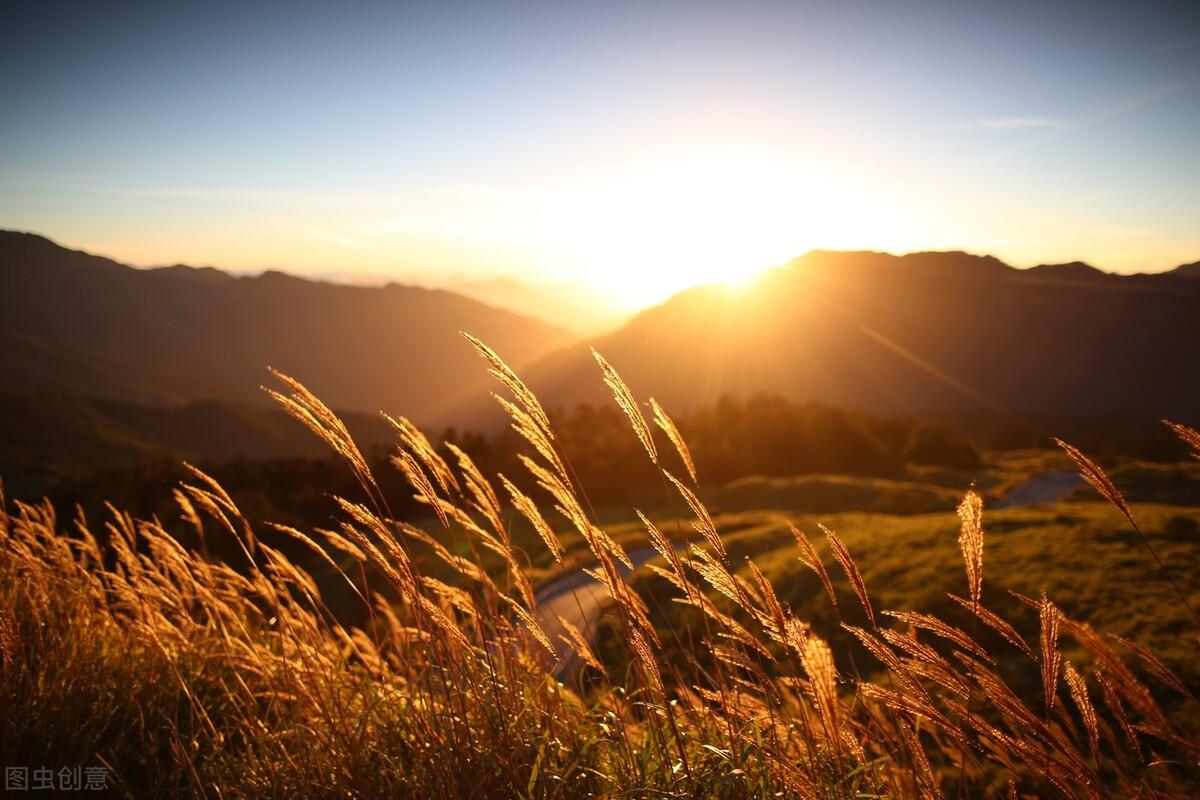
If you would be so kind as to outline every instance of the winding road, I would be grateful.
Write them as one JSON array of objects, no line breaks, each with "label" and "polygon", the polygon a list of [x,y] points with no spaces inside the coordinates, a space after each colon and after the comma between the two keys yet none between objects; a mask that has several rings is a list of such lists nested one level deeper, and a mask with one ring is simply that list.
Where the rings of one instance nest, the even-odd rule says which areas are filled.
[{"label": "winding road", "polygon": [[[611,600],[611,595],[605,587],[580,568],[546,584],[536,595],[537,608],[536,619],[553,644],[559,659],[552,672],[559,681],[568,678],[580,665],[581,659],[564,640],[565,629],[558,618],[571,622],[591,642],[601,614]],[[992,508],[1007,508],[1062,501],[1087,483],[1075,472],[1056,470],[1038,474],[1019,483],[993,504]],[[647,547],[627,553],[635,570],[659,555],[655,549]],[[622,577],[628,577],[633,571],[618,563]],[[683,542],[676,547],[686,547]]]},{"label": "winding road", "polygon": [[[552,673],[560,680],[572,674],[580,664],[579,656],[562,638],[565,630],[559,619],[560,617],[571,623],[590,641],[594,639],[594,628],[611,599],[608,589],[580,568],[550,582],[536,594],[537,609],[536,619],[555,647],[559,660]],[[645,547],[627,553],[635,570],[660,554],[653,547]],[[618,569],[623,577],[628,577],[633,571],[618,562]],[[599,564],[594,564],[589,567],[595,569]]]},{"label": "winding road", "polygon": [[1008,508],[1038,504],[1060,502],[1068,498],[1072,493],[1086,485],[1086,481],[1078,473],[1067,470],[1052,470],[1035,475],[1023,481],[1012,488],[1002,497],[993,504],[992,508]]}]

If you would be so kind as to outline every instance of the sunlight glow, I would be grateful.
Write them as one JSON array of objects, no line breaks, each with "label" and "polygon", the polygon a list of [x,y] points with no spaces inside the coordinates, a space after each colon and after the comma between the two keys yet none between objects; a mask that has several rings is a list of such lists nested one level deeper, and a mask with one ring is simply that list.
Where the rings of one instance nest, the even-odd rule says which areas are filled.
[{"label": "sunlight glow", "polygon": [[193,253],[193,261],[253,272],[274,266],[305,274],[382,284],[390,280],[450,281],[456,276],[484,279],[504,275],[527,281],[568,281],[583,286],[610,307],[629,312],[663,301],[676,292],[704,284],[739,285],[814,248],[901,251],[938,245],[940,235],[918,194],[883,183],[887,176],[855,174],[835,152],[823,149],[820,159],[804,160],[783,148],[751,147],[742,142],[724,146],[710,144],[614,154],[614,161],[585,172],[531,176],[525,180],[437,185],[363,196],[286,197],[287,215],[255,218],[219,235],[215,229],[165,233],[142,254],[114,242],[103,250],[144,264],[164,263],[176,251]]},{"label": "sunlight glow", "polygon": [[868,196],[856,195],[854,182],[825,175],[819,168],[788,159],[720,151],[696,153],[661,165],[651,165],[587,187],[580,207],[573,210],[574,219],[561,221],[570,238],[561,242],[564,259],[580,264],[580,274],[592,284],[605,287],[631,309],[654,302],[693,285],[718,283],[737,285],[812,248],[846,246],[897,246],[903,222]]}]

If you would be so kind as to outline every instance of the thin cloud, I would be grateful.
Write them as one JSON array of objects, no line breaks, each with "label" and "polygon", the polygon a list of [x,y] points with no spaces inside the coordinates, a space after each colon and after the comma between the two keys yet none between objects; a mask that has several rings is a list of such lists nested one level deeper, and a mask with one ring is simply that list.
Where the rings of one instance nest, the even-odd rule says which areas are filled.
[{"label": "thin cloud", "polygon": [[307,232],[307,235],[314,239],[350,248],[364,250],[374,250],[378,249],[374,245],[359,238],[334,231],[324,230],[319,229]]},{"label": "thin cloud", "polygon": [[1062,119],[1051,117],[1027,116],[1013,116],[1011,117],[992,117],[955,123],[952,127],[961,130],[979,129],[994,130],[1014,130],[1058,127],[1066,123]]},{"label": "thin cloud", "polygon": [[389,205],[395,203],[395,196],[386,194],[298,191],[271,188],[236,186],[158,186],[99,182],[77,177],[17,170],[0,169],[0,185],[70,193],[107,195],[134,198],[169,200],[202,201],[272,200],[341,205]]},{"label": "thin cloud", "polygon": [[1090,126],[1143,110],[1179,93],[1190,91],[1200,85],[1200,80],[1191,79],[1152,86],[1138,92],[1127,95],[1108,105],[1100,107],[1085,115],[1068,118],[1037,116],[1020,116],[990,117],[957,122],[949,127],[958,130],[993,130],[998,131]]},{"label": "thin cloud", "polygon": [[1088,124],[1092,124],[1109,120],[1142,110],[1178,93],[1189,91],[1199,85],[1200,81],[1193,79],[1162,84],[1128,96],[1115,103],[1099,109],[1082,121]]},{"label": "thin cloud", "polygon": [[482,183],[458,183],[456,184],[446,184],[433,187],[428,191],[430,195],[437,198],[463,198],[493,200],[526,200],[539,201],[554,200],[559,197],[559,193],[545,187],[531,186],[513,186]]},{"label": "thin cloud", "polygon": [[1193,38],[1173,40],[1161,42],[1155,45],[1153,49],[1158,52],[1172,52],[1190,50],[1200,45],[1200,37],[1193,37]]},{"label": "thin cloud", "polygon": [[1149,238],[1155,235],[1155,231],[1147,227],[1133,226],[1124,226],[1116,225],[1114,226],[1104,226],[1096,229],[1095,233],[1102,237],[1125,239],[1144,239]]}]

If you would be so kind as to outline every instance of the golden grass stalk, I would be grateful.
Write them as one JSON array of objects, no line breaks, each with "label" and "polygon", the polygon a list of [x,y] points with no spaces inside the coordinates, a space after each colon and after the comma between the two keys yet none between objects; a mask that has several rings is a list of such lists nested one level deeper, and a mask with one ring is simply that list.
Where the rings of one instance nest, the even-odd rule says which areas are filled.
[{"label": "golden grass stalk", "polygon": [[871,683],[863,683],[860,688],[860,693],[865,699],[877,701],[894,710],[904,714],[928,720],[960,743],[965,744],[967,740],[966,733],[932,703],[924,699],[918,694],[887,689]]},{"label": "golden grass stalk", "polygon": [[557,563],[561,564],[564,550],[557,536],[545,520],[535,502],[523,493],[504,476],[499,475],[501,482],[511,497],[513,506],[517,511],[529,521],[534,530],[546,545]]},{"label": "golden grass stalk", "polygon": [[348,556],[356,562],[364,562],[368,559],[363,551],[346,538],[333,531],[325,529],[317,528],[315,532],[323,537],[332,547]]},{"label": "golden grass stalk", "polygon": [[625,549],[602,528],[596,525],[586,524],[587,531],[585,538],[592,544],[593,550],[598,556],[601,551],[609,555],[621,562],[627,569],[632,570],[633,564]]},{"label": "golden grass stalk", "polygon": [[675,448],[685,466],[694,485],[698,483],[697,471],[689,449],[673,420],[653,397],[649,401],[656,424],[666,435]]},{"label": "golden grass stalk", "polygon": [[1057,685],[1061,659],[1061,655],[1058,649],[1058,641],[1060,621],[1060,615],[1056,606],[1048,600],[1043,591],[1039,605],[1041,660],[1041,671],[1045,711],[1048,718],[1053,709],[1057,693]]},{"label": "golden grass stalk", "polygon": [[1053,440],[1079,467],[1081,476],[1102,496],[1119,509],[1133,527],[1137,528],[1137,524],[1129,507],[1122,495],[1102,468],[1073,446],[1057,438]]},{"label": "golden grass stalk", "polygon": [[882,628],[879,632],[885,641],[893,647],[906,653],[912,658],[908,663],[908,668],[919,672],[945,688],[965,697],[969,693],[967,682],[954,668],[933,646],[921,641],[912,633]]},{"label": "golden grass stalk", "polygon": [[424,576],[421,580],[424,585],[432,590],[442,602],[470,619],[479,617],[479,611],[470,593],[458,587],[450,585],[431,576]]},{"label": "golden grass stalk", "polygon": [[651,431],[631,391],[611,364],[594,348],[590,351],[602,371],[605,384],[610,388],[618,405],[629,419],[637,437],[645,449],[651,461],[657,465],[658,461],[657,451]]},{"label": "golden grass stalk", "polygon": [[1174,671],[1169,668],[1158,656],[1148,649],[1128,639],[1115,634],[1109,636],[1134,652],[1142,661],[1151,673],[1163,683],[1194,703],[1198,702],[1195,696]]},{"label": "golden grass stalk", "polygon": [[472,344],[483,359],[488,363],[490,373],[495,377],[508,389],[530,418],[541,430],[546,438],[552,440],[553,436],[549,419],[536,397],[533,393],[499,355],[489,347],[473,336],[465,332],[460,334]]},{"label": "golden grass stalk", "polygon": [[556,509],[580,531],[581,535],[587,536],[591,527],[585,513],[569,483],[565,482],[561,475],[543,467],[525,454],[521,454],[517,457],[534,478],[539,487],[548,493],[557,503]]},{"label": "golden grass stalk", "polygon": [[988,652],[965,632],[933,615],[918,612],[889,610],[883,613],[918,628],[926,630],[954,644],[967,653],[981,660],[994,662]]},{"label": "golden grass stalk", "polygon": [[919,736],[917,728],[911,724],[901,722],[898,727],[904,738],[915,765],[921,795],[925,798],[936,798],[941,796],[939,785]]},{"label": "golden grass stalk", "polygon": [[837,675],[830,646],[822,639],[814,635],[808,635],[801,657],[802,666],[809,680],[809,689],[830,741],[837,741],[840,731],[838,721],[838,704],[836,686]]},{"label": "golden grass stalk", "polygon": [[691,565],[712,587],[740,606],[743,601],[742,592],[734,577],[723,564],[706,551],[694,545],[689,545],[689,551],[693,557]]},{"label": "golden grass stalk", "polygon": [[877,660],[894,673],[906,679],[908,670],[898,655],[882,641],[877,637],[860,627],[842,623],[842,628],[852,634]]},{"label": "golden grass stalk", "polygon": [[[410,537],[425,544],[440,559],[460,575],[474,581],[485,584],[491,583],[486,573],[476,564],[467,558],[452,552],[440,541],[419,528],[406,524],[401,524],[401,530]],[[418,579],[414,577],[414,582]]]},{"label": "golden grass stalk", "polygon": [[532,445],[537,453],[551,466],[563,484],[569,487],[571,483],[566,467],[554,445],[552,435],[544,429],[524,410],[506,399],[494,394],[493,396],[512,420],[512,429]]},{"label": "golden grass stalk", "polygon": [[[488,797],[682,796],[931,797],[956,762],[973,764],[969,792],[1019,784],[1042,796],[1179,797],[1193,787],[1189,769],[1200,755],[1184,711],[1157,701],[1104,637],[1061,614],[1048,600],[1017,597],[1038,610],[1041,652],[1035,654],[1011,623],[982,607],[982,527],[979,497],[968,494],[959,509],[969,592],[953,600],[1041,665],[1041,691],[1026,688],[1021,668],[930,613],[888,612],[911,630],[880,628],[858,568],[838,536],[826,529],[829,544],[874,628],[842,627],[885,666],[888,689],[862,682],[852,702],[840,702],[833,646],[785,606],[783,593],[755,563],[733,572],[711,515],[691,490],[674,480],[704,539],[687,560],[644,514],[638,516],[669,568],[671,602],[692,606],[715,628],[699,646],[656,616],[616,564],[627,553],[585,514],[536,399],[492,351],[480,350],[513,395],[514,425],[541,455],[524,463],[600,563],[586,572],[611,591],[622,626],[619,639],[635,676],[622,684],[576,625],[560,618],[562,642],[552,642],[535,617],[533,584],[510,542],[505,509],[525,515],[557,560],[564,549],[534,503],[501,475],[505,502],[461,449],[449,465],[407,419],[394,420],[417,491],[450,524],[501,557],[511,579],[500,589],[495,571],[451,552],[443,535],[435,537],[369,506],[335,497],[341,518],[337,532],[273,526],[319,572],[309,572],[254,529],[219,483],[198,472],[177,494],[186,526],[235,539],[252,560],[229,566],[187,549],[160,524],[113,511],[104,536],[94,537],[81,517],[75,534],[60,529],[50,504],[0,506],[0,691],[5,745],[61,749],[55,759],[97,746],[94,731],[108,732],[98,754],[126,782],[148,773],[172,794]],[[375,615],[362,629],[341,621],[319,592],[346,579],[347,561],[382,573],[394,592],[367,594]],[[290,408],[360,471],[352,444],[316,399],[288,381]],[[1098,708],[1073,663],[1060,670],[1059,626],[1093,660],[1104,704]],[[549,653],[566,643],[596,675],[573,691],[560,684]],[[1189,697],[1187,684],[1147,648],[1121,639],[1159,681]],[[793,530],[805,562],[834,601],[832,583],[808,538]],[[1082,728],[1055,702],[1061,670]],[[1100,736],[1112,741],[1114,757],[1098,764]],[[986,707],[972,715],[969,694],[978,685]],[[363,471],[371,504],[384,499]],[[727,615],[715,606],[719,593],[735,604]],[[658,652],[670,633],[679,649]],[[1031,711],[1041,693],[1046,712]]]},{"label": "golden grass stalk", "polygon": [[1186,444],[1192,449],[1192,456],[1197,459],[1200,459],[1200,431],[1165,419],[1161,421],[1167,426]]},{"label": "golden grass stalk", "polygon": [[546,633],[521,603],[505,594],[501,593],[500,598],[508,604],[524,626],[534,638],[548,653],[556,662],[558,658],[557,653],[551,641]]},{"label": "golden grass stalk", "polygon": [[[1105,704],[1117,721],[1127,743],[1137,756],[1139,760],[1143,760],[1142,746],[1138,735],[1131,722],[1119,695],[1118,691],[1111,680],[1099,671],[1095,671],[1094,676],[1101,689]],[[1114,746],[1119,746],[1114,741]]]},{"label": "golden grass stalk", "polygon": [[[969,592],[971,599],[971,610],[977,612],[980,602],[983,578],[983,553],[982,500],[972,487],[956,509],[960,520],[960,535],[958,540],[963,557],[967,575]],[[973,690],[975,667],[973,661],[970,666],[970,682],[967,689],[965,713],[968,726],[972,716]],[[966,778],[966,760],[967,754],[964,750],[960,764],[959,772],[960,794],[966,790],[968,785]],[[974,633],[979,614],[975,613],[973,618],[971,639],[974,639]]]},{"label": "golden grass stalk", "polygon": [[468,454],[452,443],[447,442],[445,446],[456,457],[465,482],[472,507],[486,518],[498,536],[506,542],[509,542],[509,533],[503,521],[503,512],[499,498],[494,488]]},{"label": "golden grass stalk", "polygon": [[727,559],[727,554],[718,532],[715,522],[707,508],[694,493],[668,471],[664,469],[663,473],[676,488],[698,520],[692,526],[703,537],[723,561]]},{"label": "golden grass stalk", "polygon": [[1085,680],[1068,660],[1065,664],[1064,676],[1071,696],[1081,715],[1088,737],[1090,749],[1095,760],[1099,760],[1099,727],[1096,712],[1089,696]]},{"label": "golden grass stalk", "polygon": [[561,616],[556,617],[564,632],[559,637],[590,667],[603,675],[606,671],[603,665],[592,649],[587,639],[575,625]]},{"label": "golden grass stalk", "polygon": [[431,507],[444,528],[449,528],[449,519],[441,504],[440,499],[432,483],[424,471],[419,461],[409,451],[403,451],[398,455],[391,458],[392,463],[403,472],[409,482],[417,492],[415,499]]},{"label": "golden grass stalk", "polygon": [[449,492],[451,488],[458,489],[458,483],[452,471],[421,430],[405,417],[394,417],[384,412],[383,417],[398,433],[400,440],[400,449],[410,451],[422,462],[437,481],[443,492]]},{"label": "golden grass stalk", "polygon": [[[675,602],[694,606],[700,609],[707,618],[715,622],[723,629],[722,634],[758,652],[765,658],[771,658],[770,653],[761,642],[734,618],[721,612],[702,592],[696,592],[695,599],[673,598]],[[802,645],[806,635],[806,628],[799,622],[794,626],[789,626],[788,631],[793,638],[789,643],[790,646]]]},{"label": "golden grass stalk", "polygon": [[635,626],[630,626],[627,631],[627,635],[630,646],[642,671],[644,678],[659,698],[665,696],[665,688],[657,662],[652,651],[641,630]]},{"label": "golden grass stalk", "polygon": [[369,493],[373,490],[378,494],[378,487],[361,453],[342,421],[321,401],[297,380],[270,367],[270,373],[289,390],[289,395],[263,386],[265,392],[283,407],[286,412],[301,422],[349,463],[357,479]]},{"label": "golden grass stalk", "polygon": [[[1059,614],[1060,624],[1067,633],[1089,651],[1099,669],[1112,678],[1113,684],[1127,701],[1142,715],[1158,727],[1167,726],[1167,719],[1148,688],[1136,677],[1132,671],[1108,644],[1088,624],[1075,621],[1063,615],[1060,610]],[[1031,601],[1034,608],[1038,607],[1038,601]]]},{"label": "golden grass stalk", "polygon": [[836,609],[838,605],[837,599],[830,578],[818,553],[805,534],[794,525],[789,523],[789,529],[799,545],[801,551],[800,560],[810,569],[816,573],[832,605]]},{"label": "golden grass stalk", "polygon": [[[358,588],[341,567],[327,552],[327,551],[311,538],[302,532],[290,526],[274,523],[267,523],[271,528],[295,539],[303,544],[342,577],[345,582],[356,595],[366,604],[367,601]],[[361,551],[354,547],[354,549],[361,557]]]},{"label": "golden grass stalk", "polygon": [[649,540],[658,553],[667,561],[671,568],[675,583],[691,598],[694,591],[684,569],[683,563],[674,544],[638,509],[633,509],[647,531]]},{"label": "golden grass stalk", "polygon": [[793,616],[789,616],[785,622],[784,631],[784,640],[787,646],[791,648],[798,656],[803,654],[805,645],[810,631],[810,626]]},{"label": "golden grass stalk", "polygon": [[1036,656],[1029,645],[1013,626],[990,610],[975,602],[966,600],[953,594],[948,594],[948,597],[973,614],[1030,658],[1036,660]]},{"label": "golden grass stalk", "polygon": [[[762,571],[754,562],[747,558],[747,565],[751,572],[757,587],[757,597],[762,609],[751,607],[746,608],[759,622],[773,640],[783,643],[786,624],[786,614],[770,582]],[[743,600],[743,607],[747,605]]]},{"label": "golden grass stalk", "polygon": [[848,549],[838,535],[832,530],[819,523],[817,524],[825,534],[832,553],[842,568],[851,586],[859,600],[873,628],[878,627],[874,611],[868,595],[867,588],[859,570]]},{"label": "golden grass stalk", "polygon": [[1081,474],[1090,485],[1111,503],[1120,510],[1143,545],[1152,557],[1164,578],[1169,582],[1199,628],[1200,626],[1200,615],[1193,607],[1187,597],[1141,529],[1125,499],[1104,471],[1075,447],[1059,439],[1054,439],[1055,443],[1066,452],[1079,467]]},{"label": "golden grass stalk", "polygon": [[961,521],[961,531],[958,541],[964,558],[972,603],[977,606],[980,602],[983,578],[983,557],[984,539],[982,523],[982,499],[972,488],[956,509]]}]

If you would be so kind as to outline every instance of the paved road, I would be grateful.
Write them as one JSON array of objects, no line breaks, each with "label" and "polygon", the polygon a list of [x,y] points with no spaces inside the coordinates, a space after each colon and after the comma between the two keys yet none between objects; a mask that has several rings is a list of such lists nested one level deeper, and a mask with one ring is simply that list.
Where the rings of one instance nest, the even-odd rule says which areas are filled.
[{"label": "paved road", "polygon": [[[559,637],[565,632],[558,618],[562,617],[578,628],[583,635],[591,640],[602,612],[611,600],[611,595],[605,587],[580,569],[548,583],[537,594],[537,621],[554,644],[559,661],[552,672],[560,680],[571,675],[581,663],[573,649]],[[659,555],[655,549],[647,547],[627,553],[635,569]],[[632,571],[618,562],[617,566],[622,576],[627,577]],[[596,569],[599,564],[593,564],[591,568]]]},{"label": "paved road", "polygon": [[1027,479],[1011,489],[992,506],[996,508],[1005,508],[1063,501],[1078,489],[1086,485],[1086,481],[1076,472],[1065,470],[1055,470],[1038,474]]},{"label": "paved road", "polygon": [[[537,621],[554,644],[559,660],[552,673],[561,681],[573,674],[581,663],[573,649],[559,636],[565,632],[558,618],[562,617],[574,625],[591,641],[602,612],[610,602],[611,596],[606,588],[581,570],[576,570],[545,585],[537,594]],[[1038,474],[1018,484],[991,507],[996,508],[1016,507],[1044,503],[1060,502],[1086,483],[1076,472],[1057,470]],[[656,557],[658,551],[648,547],[627,553],[635,569]],[[626,566],[617,564],[624,577],[632,573]]]}]

